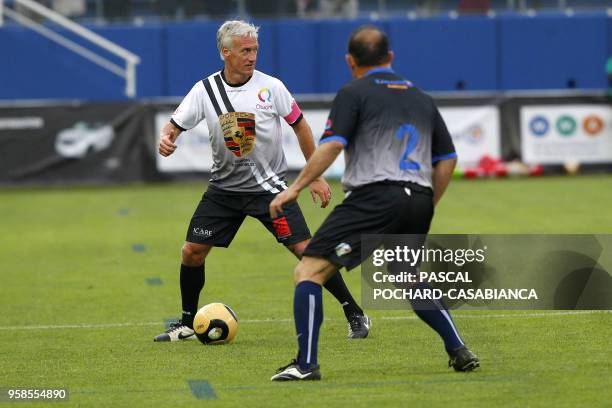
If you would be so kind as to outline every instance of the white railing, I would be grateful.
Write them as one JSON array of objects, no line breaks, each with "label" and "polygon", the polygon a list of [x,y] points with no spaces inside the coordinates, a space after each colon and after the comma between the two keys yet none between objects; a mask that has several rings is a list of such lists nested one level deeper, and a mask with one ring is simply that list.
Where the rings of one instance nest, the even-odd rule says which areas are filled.
[{"label": "white railing", "polygon": [[14,2],[55,23],[113,54],[119,57],[125,61],[125,68],[75,42],[22,14],[4,5],[4,0],[0,0],[0,26],[2,26],[4,15],[31,29],[78,54],[96,64],[125,79],[126,83],[125,94],[129,97],[136,97],[136,65],[140,63],[140,58],[136,55],[79,24],[48,8],[31,0],[14,0]]}]

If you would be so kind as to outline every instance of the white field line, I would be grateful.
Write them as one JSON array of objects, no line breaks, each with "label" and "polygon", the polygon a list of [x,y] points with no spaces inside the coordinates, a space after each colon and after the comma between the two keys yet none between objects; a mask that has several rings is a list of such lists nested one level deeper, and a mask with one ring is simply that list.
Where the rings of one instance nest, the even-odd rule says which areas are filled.
[{"label": "white field line", "polygon": [[[496,314],[473,314],[454,313],[452,318],[459,319],[479,319],[502,318],[534,318],[582,315],[605,314],[612,313],[612,310],[587,310],[585,311],[538,312],[530,313]],[[163,326],[163,321],[157,321],[155,322],[133,322],[115,323],[93,324],[75,324],[53,325],[10,326],[0,326],[0,331],[5,330],[37,330],[60,329],[88,329],[111,328],[142,326]],[[252,323],[256,324],[261,323],[282,323],[293,322],[293,319],[247,319],[239,320],[239,323]],[[393,316],[379,317],[372,320],[417,320],[418,316]],[[338,319],[324,319],[327,321],[340,320]]]}]

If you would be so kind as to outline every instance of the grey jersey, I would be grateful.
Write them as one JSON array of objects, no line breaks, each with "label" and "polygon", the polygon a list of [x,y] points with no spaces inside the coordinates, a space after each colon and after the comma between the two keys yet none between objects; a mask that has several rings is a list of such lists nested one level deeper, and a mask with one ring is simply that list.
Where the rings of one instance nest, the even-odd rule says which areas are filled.
[{"label": "grey jersey", "polygon": [[281,81],[256,70],[253,75],[246,83],[233,86],[227,84],[221,72],[217,72],[195,84],[174,113],[171,120],[173,124],[183,130],[190,129],[197,125],[201,120],[206,119],[211,140],[213,155],[211,183],[220,189],[239,192],[264,192],[277,193],[287,188],[284,178],[287,168],[282,145],[282,129],[280,120],[284,119],[292,126],[302,119],[301,111],[292,96]]},{"label": "grey jersey", "polygon": [[437,161],[456,157],[455,149],[446,126],[433,100],[410,83],[386,67],[370,71],[363,77],[344,86],[335,97],[325,131],[320,142],[338,141],[344,144],[346,167],[342,182],[345,190],[352,190],[365,185],[383,181],[413,182],[425,187],[432,187],[432,167]]}]

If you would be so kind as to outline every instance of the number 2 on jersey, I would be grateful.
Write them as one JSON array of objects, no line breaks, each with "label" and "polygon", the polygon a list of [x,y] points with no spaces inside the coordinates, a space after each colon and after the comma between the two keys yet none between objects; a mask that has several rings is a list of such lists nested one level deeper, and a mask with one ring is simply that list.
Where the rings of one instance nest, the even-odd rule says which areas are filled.
[{"label": "number 2 on jersey", "polygon": [[403,124],[398,130],[396,134],[396,138],[401,141],[404,137],[408,136],[408,142],[406,147],[400,160],[399,166],[401,170],[420,170],[420,164],[407,158],[413,151],[417,146],[419,140],[419,136],[418,131],[413,125],[409,124]]}]

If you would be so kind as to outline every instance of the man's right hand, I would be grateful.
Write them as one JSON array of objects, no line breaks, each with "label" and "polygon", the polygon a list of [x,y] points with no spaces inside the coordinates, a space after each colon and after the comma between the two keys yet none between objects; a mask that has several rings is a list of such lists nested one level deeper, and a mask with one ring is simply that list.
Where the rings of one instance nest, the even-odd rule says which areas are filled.
[{"label": "man's right hand", "polygon": [[292,202],[296,201],[299,195],[299,190],[298,190],[292,186],[287,189],[283,191],[276,195],[269,205],[269,209],[271,218],[275,219],[280,216],[283,212],[283,205]]},{"label": "man's right hand", "polygon": [[177,146],[175,142],[180,132],[180,129],[178,129],[171,123],[167,123],[161,130],[160,134],[161,138],[159,146],[159,152],[162,156],[166,157],[172,154],[176,150]]}]

